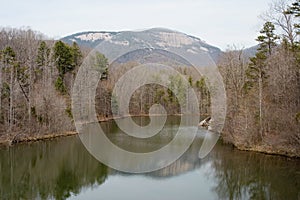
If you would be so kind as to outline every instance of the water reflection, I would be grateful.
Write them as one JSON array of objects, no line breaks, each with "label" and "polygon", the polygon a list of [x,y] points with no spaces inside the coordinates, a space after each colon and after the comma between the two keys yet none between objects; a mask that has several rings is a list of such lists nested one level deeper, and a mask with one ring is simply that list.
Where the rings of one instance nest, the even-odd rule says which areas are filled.
[{"label": "water reflection", "polygon": [[[104,199],[111,199],[100,191],[103,183],[108,182],[114,177],[137,177],[144,177],[146,181],[154,178],[162,182],[183,181],[189,190],[184,192],[194,194],[196,200],[202,197],[196,195],[200,192],[191,186],[199,185],[199,181],[204,179],[211,188],[207,190],[209,197],[204,199],[227,199],[300,199],[300,160],[248,152],[237,151],[228,146],[218,143],[207,158],[199,160],[198,155],[199,149],[203,140],[203,132],[199,131],[197,138],[186,153],[172,165],[154,172],[136,175],[122,173],[111,169],[101,164],[88,153],[81,143],[78,137],[72,137],[62,138],[51,141],[20,145],[9,148],[0,148],[0,199],[65,199],[71,196],[81,195],[90,188],[94,188],[100,192],[99,196]],[[131,138],[122,135],[113,122],[101,124],[109,131],[108,137],[118,145],[129,148],[133,146],[138,152],[160,147],[162,142],[168,141],[172,135],[172,131],[161,138],[155,138],[150,142],[135,141],[134,145]],[[178,123],[178,119],[168,119],[168,130],[175,130]],[[174,188],[162,188],[168,192],[168,197],[172,199]],[[141,185],[139,181],[133,181],[131,187],[135,188]],[[192,176],[197,178],[186,181],[185,176]],[[147,119],[138,119],[144,123]],[[205,171],[205,176],[200,174]]]},{"label": "water reflection", "polygon": [[217,185],[214,190],[218,195],[220,199],[296,199],[300,199],[300,160],[277,156],[267,155],[251,152],[242,152],[220,144],[216,146],[210,157],[213,161],[213,174],[211,178],[215,178]]},{"label": "water reflection", "polygon": [[0,149],[0,193],[1,199],[47,199],[51,198],[60,199],[65,199],[73,194],[79,193],[83,187],[90,187],[94,185],[98,185],[103,183],[107,177],[108,170],[107,167],[98,162],[88,154],[77,137],[70,137],[62,139],[51,141],[34,143],[29,145],[27,144],[16,146],[12,148],[4,149]]}]

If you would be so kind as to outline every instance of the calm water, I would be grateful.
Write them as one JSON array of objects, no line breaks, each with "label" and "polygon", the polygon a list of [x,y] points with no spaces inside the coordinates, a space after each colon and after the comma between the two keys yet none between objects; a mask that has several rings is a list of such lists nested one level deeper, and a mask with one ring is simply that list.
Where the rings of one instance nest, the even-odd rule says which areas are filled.
[{"label": "calm water", "polygon": [[[210,154],[204,159],[200,160],[197,155],[202,141],[203,131],[200,130],[196,140],[185,154],[173,164],[161,170],[144,174],[128,174],[119,172],[105,166],[93,158],[86,150],[77,136],[57,139],[50,141],[19,145],[9,148],[0,148],[0,199],[120,199],[124,200],[145,199],[153,200],[158,199],[163,200],[188,199],[186,200],[201,199],[287,199],[289,200],[300,199],[300,160],[248,152],[242,152],[225,145],[218,143]],[[146,141],[132,139],[121,132],[113,122],[101,123],[102,127],[107,131],[107,135],[113,142],[126,149],[143,152],[159,148],[171,140],[177,129],[180,121],[179,117],[170,117],[162,134]],[[148,118],[135,118],[136,122],[144,125],[148,123]]]}]

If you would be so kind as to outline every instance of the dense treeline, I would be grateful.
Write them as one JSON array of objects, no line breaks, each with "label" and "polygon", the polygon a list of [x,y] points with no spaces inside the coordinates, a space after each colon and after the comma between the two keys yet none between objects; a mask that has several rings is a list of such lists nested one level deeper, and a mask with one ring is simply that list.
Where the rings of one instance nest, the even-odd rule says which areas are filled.
[{"label": "dense treeline", "polygon": [[73,129],[70,102],[70,91],[75,77],[76,69],[80,66],[83,55],[76,42],[71,46],[59,41],[48,40],[42,35],[29,29],[11,29],[6,28],[1,30],[0,35],[0,116],[0,133],[12,135],[21,134],[51,133],[64,131]]},{"label": "dense treeline", "polygon": [[[191,110],[195,110],[189,102],[190,100],[187,90],[193,88],[198,99],[200,114],[203,115],[208,115],[210,112],[210,97],[209,91],[205,83],[205,78],[200,76],[198,72],[195,72],[194,68],[186,66],[184,67],[178,66],[174,68],[188,80],[188,85],[184,84],[183,77],[178,75],[167,75],[168,79],[168,88],[162,86],[157,84],[147,84],[137,89],[132,95],[130,100],[129,111],[131,115],[148,115],[152,105],[159,104],[163,106],[168,114],[181,114],[180,108],[187,107]],[[101,80],[99,83],[96,99],[96,108],[99,119],[108,118],[112,117],[112,113],[115,109],[116,111],[115,115],[122,116],[125,114],[118,108],[118,103],[113,93],[113,88],[120,77],[133,68],[141,64],[142,63],[129,61],[125,63],[113,63],[108,72],[108,79]],[[161,79],[163,75],[159,75],[154,78]],[[161,74],[165,73],[163,70]],[[147,54],[146,56],[151,56]]]},{"label": "dense treeline", "polygon": [[243,50],[232,49],[224,53],[219,66],[225,82],[228,100],[228,110],[225,129],[223,135],[224,140],[244,149],[252,149],[277,153],[299,155],[300,143],[300,48],[299,31],[300,1],[298,0],[290,6],[284,1],[279,1],[272,4],[270,10],[263,17],[266,21],[257,38],[258,43],[258,48],[255,56],[248,59]]}]

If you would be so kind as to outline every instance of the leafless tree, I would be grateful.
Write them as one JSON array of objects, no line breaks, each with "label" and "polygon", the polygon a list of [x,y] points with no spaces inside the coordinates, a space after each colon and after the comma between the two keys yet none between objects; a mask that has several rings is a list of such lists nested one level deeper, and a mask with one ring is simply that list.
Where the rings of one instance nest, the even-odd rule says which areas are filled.
[{"label": "leafless tree", "polygon": [[273,23],[278,29],[279,33],[282,34],[283,38],[287,39],[290,43],[293,47],[294,46],[297,36],[296,31],[294,27],[294,23],[295,21],[294,17],[286,12],[288,8],[292,1],[290,0],[278,0],[271,2],[269,5],[269,10],[262,14],[260,17],[262,19],[266,22],[269,21]]}]

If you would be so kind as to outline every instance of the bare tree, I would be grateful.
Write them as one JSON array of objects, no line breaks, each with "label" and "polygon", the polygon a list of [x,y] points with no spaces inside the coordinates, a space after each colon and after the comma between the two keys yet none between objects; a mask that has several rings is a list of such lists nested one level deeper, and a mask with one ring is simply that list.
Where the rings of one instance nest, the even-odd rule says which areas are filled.
[{"label": "bare tree", "polygon": [[292,1],[290,0],[277,0],[269,4],[269,10],[262,14],[260,17],[262,19],[266,22],[270,21],[271,22],[278,28],[280,34],[282,34],[282,37],[288,40],[292,46],[294,46],[296,38],[297,38],[296,30],[294,26],[295,19],[293,15],[288,14],[286,11],[287,11],[289,6]]},{"label": "bare tree", "polygon": [[[242,132],[247,130],[249,126],[248,123],[248,118],[249,113],[244,111],[247,110],[244,99],[244,87],[246,80],[246,71],[248,67],[248,58],[244,54],[244,49],[239,49],[235,46],[233,46],[224,53],[223,54],[218,64],[221,73],[224,81],[227,95],[227,106],[228,104],[227,113],[227,118],[226,122],[225,129],[223,136],[226,141],[232,140],[233,141],[237,140],[237,132]],[[242,121],[241,116],[243,119]]]}]

